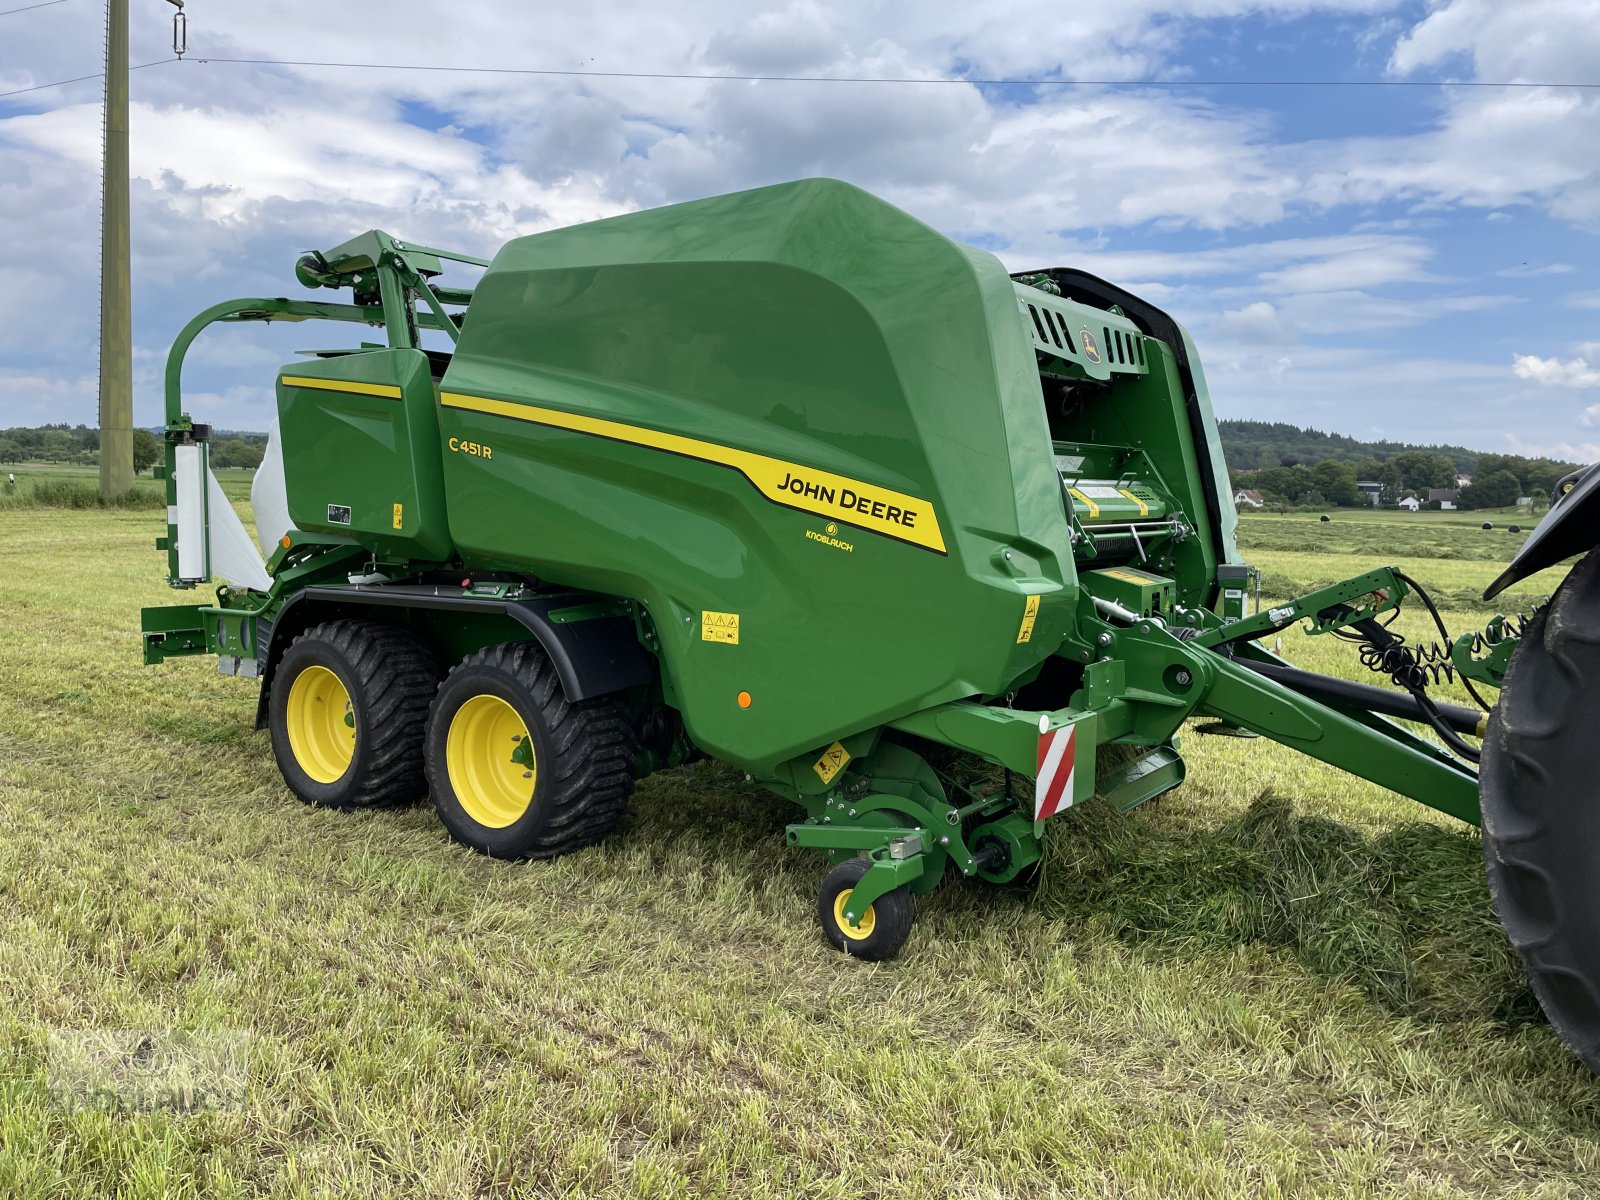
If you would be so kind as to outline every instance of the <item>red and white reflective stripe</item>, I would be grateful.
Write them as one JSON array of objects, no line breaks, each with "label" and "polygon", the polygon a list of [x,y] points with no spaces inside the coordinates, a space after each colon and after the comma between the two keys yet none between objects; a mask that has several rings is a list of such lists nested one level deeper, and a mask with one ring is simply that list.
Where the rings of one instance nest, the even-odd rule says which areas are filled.
[{"label": "red and white reflective stripe", "polygon": [[1038,767],[1035,798],[1035,820],[1044,820],[1072,805],[1075,764],[1075,725],[1041,734],[1038,744]]}]

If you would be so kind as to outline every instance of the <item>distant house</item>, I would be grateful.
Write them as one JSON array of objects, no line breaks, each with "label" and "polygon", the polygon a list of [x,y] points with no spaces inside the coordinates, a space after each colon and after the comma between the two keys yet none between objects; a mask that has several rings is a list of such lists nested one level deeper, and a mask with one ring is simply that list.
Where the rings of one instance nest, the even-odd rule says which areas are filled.
[{"label": "distant house", "polygon": [[1368,499],[1372,506],[1376,507],[1379,505],[1382,486],[1379,481],[1357,481],[1356,488]]},{"label": "distant house", "polygon": [[1409,495],[1397,503],[1398,507],[1413,512],[1417,512],[1421,507],[1421,503],[1415,496]]},{"label": "distant house", "polygon": [[1460,489],[1441,489],[1434,488],[1428,489],[1426,501],[1430,505],[1437,504],[1440,510],[1453,510],[1457,508],[1460,497]]},{"label": "distant house", "polygon": [[1246,489],[1239,489],[1234,496],[1235,507],[1246,506],[1253,508],[1262,508],[1265,502],[1259,491]]},{"label": "distant house", "polygon": [[1464,488],[1472,483],[1472,477],[1470,474],[1458,473],[1456,480],[1457,489]]}]

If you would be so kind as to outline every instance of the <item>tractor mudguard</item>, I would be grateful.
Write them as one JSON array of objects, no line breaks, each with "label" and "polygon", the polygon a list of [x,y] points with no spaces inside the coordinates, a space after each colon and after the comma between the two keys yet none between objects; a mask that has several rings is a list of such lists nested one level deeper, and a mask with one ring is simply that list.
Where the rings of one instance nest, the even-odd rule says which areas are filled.
[{"label": "tractor mudguard", "polygon": [[1570,557],[1587,552],[1600,543],[1600,532],[1596,529],[1600,518],[1600,464],[1596,464],[1558,484],[1552,507],[1505,570],[1484,591],[1484,600],[1491,599],[1513,584]]},{"label": "tractor mudguard", "polygon": [[452,618],[506,617],[528,630],[550,658],[568,701],[574,703],[649,683],[657,672],[654,658],[640,643],[632,620],[619,615],[562,620],[559,614],[593,602],[596,597],[570,594],[519,599],[463,594],[430,586],[387,585],[383,586],[310,586],[290,597],[267,628],[259,631],[257,643],[262,683],[256,725],[263,729],[274,669],[293,636],[318,621],[340,617],[375,616],[372,610],[391,607],[447,615]]}]

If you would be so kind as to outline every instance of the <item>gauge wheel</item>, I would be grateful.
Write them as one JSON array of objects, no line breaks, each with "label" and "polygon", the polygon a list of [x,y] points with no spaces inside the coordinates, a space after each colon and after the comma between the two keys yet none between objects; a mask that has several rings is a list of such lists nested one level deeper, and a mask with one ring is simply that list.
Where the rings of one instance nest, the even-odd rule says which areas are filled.
[{"label": "gauge wheel", "polygon": [[820,888],[817,914],[827,939],[837,949],[863,960],[884,961],[894,958],[908,939],[914,918],[914,901],[905,885],[895,888],[876,899],[858,918],[855,924],[851,923],[850,895],[855,886],[872,866],[870,859],[856,857],[839,864],[826,875]]}]

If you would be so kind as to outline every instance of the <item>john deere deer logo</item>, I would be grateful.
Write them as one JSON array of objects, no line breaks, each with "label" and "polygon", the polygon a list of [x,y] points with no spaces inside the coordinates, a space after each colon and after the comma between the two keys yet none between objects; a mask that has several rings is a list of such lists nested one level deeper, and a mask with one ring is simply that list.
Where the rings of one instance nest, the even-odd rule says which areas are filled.
[{"label": "john deere deer logo", "polygon": [[1101,359],[1097,344],[1093,336],[1087,328],[1082,328],[1080,332],[1080,340],[1085,357],[1092,363],[1099,363]]}]

